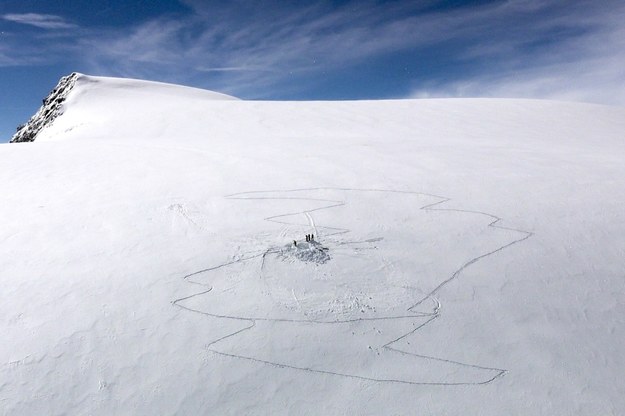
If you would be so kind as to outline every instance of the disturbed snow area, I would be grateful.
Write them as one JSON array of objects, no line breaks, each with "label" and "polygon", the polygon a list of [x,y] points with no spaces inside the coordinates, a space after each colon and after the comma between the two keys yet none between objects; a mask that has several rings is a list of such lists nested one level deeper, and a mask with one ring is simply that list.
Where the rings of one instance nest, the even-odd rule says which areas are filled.
[{"label": "disturbed snow area", "polygon": [[77,75],[55,120],[42,127],[32,143],[0,144],[1,240],[0,269],[0,324],[5,342],[0,345],[0,407],[6,415],[43,414],[514,414],[589,415],[625,413],[623,386],[625,330],[625,163],[625,109],[602,106],[530,100],[419,100],[343,102],[249,102],[207,91],[150,82]]},{"label": "disturbed snow area", "polygon": [[330,255],[328,252],[328,248],[323,246],[322,244],[313,240],[314,241],[301,241],[298,243],[293,245],[289,244],[281,248],[278,254],[282,259],[296,259],[300,261],[318,263],[316,264],[321,264],[325,263],[331,259]]}]

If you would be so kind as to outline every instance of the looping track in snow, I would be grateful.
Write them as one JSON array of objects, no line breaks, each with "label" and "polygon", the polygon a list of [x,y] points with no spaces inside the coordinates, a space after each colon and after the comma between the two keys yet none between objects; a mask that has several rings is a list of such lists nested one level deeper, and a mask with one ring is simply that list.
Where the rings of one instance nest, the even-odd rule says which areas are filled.
[{"label": "looping track in snow", "polygon": [[[328,199],[299,196],[303,193],[331,191],[414,195],[438,199],[438,201],[419,207],[419,210],[464,213],[485,216],[493,220],[487,226],[520,234],[516,239],[472,258],[464,263],[450,275],[446,276],[442,281],[408,308],[405,313],[392,316],[328,320],[304,319],[289,319],[269,317],[233,315],[208,312],[185,305],[185,301],[209,294],[213,288],[209,287],[197,293],[174,300],[173,304],[185,310],[207,316],[245,322],[243,327],[209,343],[206,348],[211,352],[223,356],[251,361],[277,367],[315,373],[379,382],[388,382],[421,385],[478,385],[490,383],[506,373],[505,369],[475,365],[442,358],[403,351],[392,346],[407,338],[440,317],[441,313],[441,305],[436,296],[446,285],[458,279],[466,269],[480,260],[520,243],[532,236],[532,232],[497,225],[502,219],[492,214],[484,212],[440,207],[451,199],[445,197],[418,192],[372,189],[330,188],[310,188],[278,191],[257,191],[238,193],[226,196],[230,200],[297,200],[324,204],[308,210],[278,214],[263,219],[266,221],[286,225],[308,226],[318,237],[321,232],[325,238],[351,232],[348,229],[316,225],[312,213],[337,208],[347,204],[342,200]],[[383,377],[354,374],[338,370],[327,369],[263,359],[257,357],[229,352],[217,347],[218,343],[231,339],[253,329],[261,322],[315,325],[342,325],[367,321],[383,323],[411,320],[421,319],[421,324],[382,345],[381,349],[397,354],[459,367],[475,372],[485,371],[489,375],[468,380],[420,381],[416,378],[387,376]],[[262,272],[266,256],[280,253],[280,248],[271,247],[265,250],[249,253],[236,260],[193,272],[182,278],[188,282],[206,287],[206,284],[192,279],[196,276],[213,272],[226,267],[256,259],[262,259],[260,267]],[[307,219],[309,224],[298,224],[284,220],[288,217],[303,214]],[[416,308],[429,300],[435,305],[431,312],[416,311]]]}]

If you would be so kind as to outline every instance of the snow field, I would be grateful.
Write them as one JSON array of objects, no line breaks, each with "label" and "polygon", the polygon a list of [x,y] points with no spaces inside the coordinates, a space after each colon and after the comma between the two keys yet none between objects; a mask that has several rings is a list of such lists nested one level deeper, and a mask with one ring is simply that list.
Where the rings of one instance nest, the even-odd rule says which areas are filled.
[{"label": "snow field", "polygon": [[[0,345],[0,405],[4,414],[462,414],[473,408],[476,414],[620,414],[625,408],[622,391],[625,291],[625,220],[624,109],[600,106],[525,100],[440,100],[360,102],[246,102],[203,91],[137,81],[81,76],[65,103],[64,113],[33,143],[0,145],[0,179],[2,194],[0,325],[6,342]],[[319,262],[284,254],[284,249],[313,231],[331,260]]]}]

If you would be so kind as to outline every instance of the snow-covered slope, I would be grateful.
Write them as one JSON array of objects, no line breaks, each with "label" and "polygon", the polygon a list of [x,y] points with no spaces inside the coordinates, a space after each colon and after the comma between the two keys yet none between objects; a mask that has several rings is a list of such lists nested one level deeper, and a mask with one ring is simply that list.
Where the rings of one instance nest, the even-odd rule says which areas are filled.
[{"label": "snow-covered slope", "polygon": [[[10,143],[25,142],[31,142],[39,138],[39,133],[49,136],[54,120],[63,113],[67,105],[71,106],[72,101],[65,102],[77,83],[77,91],[71,97],[88,95],[79,99],[81,110],[91,119],[98,115],[105,122],[109,121],[108,115],[120,113],[125,105],[142,106],[144,112],[155,114],[154,107],[160,104],[175,111],[176,106],[185,105],[191,100],[231,100],[236,98],[223,94],[194,88],[141,80],[88,76],[78,73],[73,73],[60,80],[58,84],[43,101],[42,106],[28,122],[18,128],[16,134],[11,138]],[[106,97],[111,108],[102,107],[102,97]],[[124,99],[118,100],[121,89]],[[143,120],[137,120],[131,125],[136,125]],[[148,110],[144,107],[153,107]],[[76,117],[82,117],[79,113]],[[142,110],[136,108],[132,110]]]},{"label": "snow-covered slope", "polygon": [[53,123],[44,123],[34,143],[0,144],[0,221],[0,296],[0,408],[5,415],[50,414],[584,414],[620,414],[624,413],[625,329],[625,108],[528,100],[424,100],[340,102],[249,102],[210,92],[164,84],[77,75]]}]

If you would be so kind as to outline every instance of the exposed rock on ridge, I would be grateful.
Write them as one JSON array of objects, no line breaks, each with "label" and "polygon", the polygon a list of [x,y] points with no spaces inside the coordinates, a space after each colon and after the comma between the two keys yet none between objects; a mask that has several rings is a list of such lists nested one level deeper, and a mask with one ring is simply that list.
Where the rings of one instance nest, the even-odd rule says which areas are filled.
[{"label": "exposed rock on ridge", "polygon": [[80,75],[77,73],[73,73],[60,79],[58,84],[48,95],[43,101],[43,104],[34,116],[33,115],[26,124],[18,126],[17,131],[11,139],[9,143],[24,142],[31,142],[35,140],[40,131],[51,124],[57,117],[63,113],[63,103],[72,89]]}]

